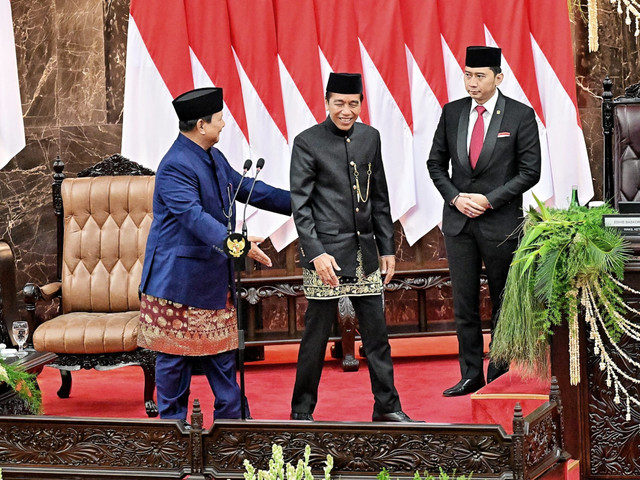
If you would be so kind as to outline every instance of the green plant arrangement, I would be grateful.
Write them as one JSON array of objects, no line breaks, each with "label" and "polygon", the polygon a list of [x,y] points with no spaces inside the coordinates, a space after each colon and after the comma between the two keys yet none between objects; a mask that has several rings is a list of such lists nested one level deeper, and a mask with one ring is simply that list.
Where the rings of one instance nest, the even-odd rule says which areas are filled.
[{"label": "green plant arrangement", "polygon": [[[244,474],[244,480],[314,480],[312,472],[309,466],[309,462],[311,450],[309,445],[306,445],[303,459],[300,459],[295,467],[290,463],[285,464],[283,456],[283,448],[277,444],[273,444],[272,449],[272,456],[269,462],[269,470],[258,470],[256,476],[256,471],[250,461],[245,459],[244,464],[246,472]],[[438,477],[427,474],[423,477],[417,471],[414,475],[413,480],[471,480],[473,474],[456,476],[455,473],[450,476],[441,469]],[[333,457],[327,454],[324,470],[324,480],[331,480],[331,471],[333,467]],[[377,476],[377,480],[391,480],[390,473],[387,469],[383,469]]]},{"label": "green plant arrangement", "polygon": [[[24,400],[29,409],[35,414],[41,413],[42,400],[41,399],[41,393],[36,382],[36,375],[22,371],[0,359],[0,381],[5,383],[15,390],[19,397]],[[0,480],[1,480],[1,470],[0,472]]]},{"label": "green plant arrangement", "polygon": [[[427,472],[426,471],[422,477],[419,472],[415,472],[413,480],[472,480],[472,474],[466,475],[460,475],[456,476],[455,471],[450,475],[445,472],[441,467],[437,478]],[[390,473],[384,468],[377,476],[377,480],[391,480]]]},{"label": "green plant arrangement", "polygon": [[[295,468],[290,462],[285,465],[283,457],[283,450],[281,446],[273,444],[272,449],[272,457],[269,461],[269,470],[258,470],[256,479],[256,473],[255,469],[249,461],[245,459],[244,464],[246,471],[244,475],[245,480],[284,480],[313,480],[314,478],[308,464],[310,456],[310,446],[306,445],[304,454],[304,458],[299,460]],[[333,456],[327,455],[324,471],[324,480],[331,480],[330,473],[333,467]]]},{"label": "green plant arrangement", "polygon": [[578,311],[582,309],[596,353],[600,356],[600,369],[606,370],[608,387],[614,386],[616,404],[620,402],[620,395],[626,397],[627,418],[630,418],[629,402],[640,405],[640,401],[632,397],[620,382],[621,377],[638,385],[640,380],[626,373],[614,363],[606,350],[610,344],[629,365],[640,366],[623,352],[617,344],[622,333],[640,342],[640,328],[623,317],[628,312],[639,313],[622,300],[622,289],[634,291],[622,283],[625,263],[630,255],[629,245],[618,232],[603,225],[603,215],[618,213],[606,205],[590,209],[576,205],[565,210],[548,208],[536,198],[539,212],[530,208],[526,216],[520,244],[514,256],[505,289],[500,317],[493,339],[490,355],[494,361],[515,364],[526,373],[547,376],[549,371],[549,336],[554,325],[559,325],[566,319],[569,328],[570,380],[575,386],[579,381]]}]

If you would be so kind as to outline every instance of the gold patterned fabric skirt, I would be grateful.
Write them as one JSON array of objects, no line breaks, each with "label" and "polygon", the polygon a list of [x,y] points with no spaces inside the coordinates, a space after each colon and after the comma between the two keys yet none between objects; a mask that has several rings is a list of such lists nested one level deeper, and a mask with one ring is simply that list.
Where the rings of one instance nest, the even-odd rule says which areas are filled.
[{"label": "gold patterned fabric skirt", "polygon": [[315,270],[303,268],[303,288],[306,298],[319,300],[326,299],[333,299],[345,296],[355,296],[378,295],[383,292],[382,276],[379,269],[365,276],[362,260],[362,253],[358,249],[357,256],[356,276],[348,279],[338,276],[342,283],[338,286],[334,287],[324,284]]},{"label": "gold patterned fabric skirt", "polygon": [[236,311],[229,297],[225,309],[212,310],[197,308],[142,293],[140,316],[140,330],[138,336],[138,346],[163,353],[187,356],[198,356],[211,355],[228,351],[238,348],[238,335]]}]

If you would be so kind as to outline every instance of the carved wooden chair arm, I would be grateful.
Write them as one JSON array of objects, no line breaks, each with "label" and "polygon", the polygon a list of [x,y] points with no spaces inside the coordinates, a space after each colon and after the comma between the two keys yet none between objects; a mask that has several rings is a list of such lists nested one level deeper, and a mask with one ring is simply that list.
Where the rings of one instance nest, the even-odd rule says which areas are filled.
[{"label": "carved wooden chair arm", "polygon": [[33,306],[37,302],[41,300],[48,301],[60,296],[61,292],[62,284],[61,282],[52,282],[41,286],[31,283],[27,283],[22,289],[25,304]]}]

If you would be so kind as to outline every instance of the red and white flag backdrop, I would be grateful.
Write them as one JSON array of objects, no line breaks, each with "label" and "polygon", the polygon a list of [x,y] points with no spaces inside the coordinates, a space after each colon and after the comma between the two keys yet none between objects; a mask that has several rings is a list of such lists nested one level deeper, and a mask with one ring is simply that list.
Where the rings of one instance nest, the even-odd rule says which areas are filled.
[{"label": "red and white flag backdrop", "polygon": [[[330,71],[363,73],[365,100],[360,120],[379,129],[394,221],[399,220],[411,245],[441,221],[442,199],[431,182],[425,165],[443,104],[466,95],[463,80],[465,50],[467,45],[490,45],[502,47],[504,80],[501,92],[535,108],[543,153],[542,179],[532,192],[550,205],[566,207],[573,184],[578,186],[582,203],[594,196],[591,174],[577,107],[572,42],[566,1],[560,0],[487,0],[481,4],[464,0],[132,0],[128,36],[122,147],[122,154],[154,169],[177,135],[177,120],[170,100],[188,89],[217,85],[224,88],[226,126],[217,145],[238,170],[246,159],[266,158],[266,165],[259,178],[287,190],[291,147],[297,133],[325,119],[324,88]],[[296,237],[291,219],[249,208],[247,225],[251,235],[270,236],[277,249],[283,248]],[[533,203],[530,193],[525,196],[525,204]]]},{"label": "red and white flag backdrop", "polygon": [[25,138],[18,78],[14,33],[13,28],[10,0],[0,0],[0,66],[0,123],[0,169],[4,166],[21,150],[25,147]]}]

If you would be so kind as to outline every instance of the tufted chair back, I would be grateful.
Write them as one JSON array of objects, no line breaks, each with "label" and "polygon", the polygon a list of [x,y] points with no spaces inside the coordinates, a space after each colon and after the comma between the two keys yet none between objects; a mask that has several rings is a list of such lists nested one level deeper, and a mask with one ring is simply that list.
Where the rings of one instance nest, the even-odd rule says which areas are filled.
[{"label": "tufted chair back", "polygon": [[603,82],[602,121],[604,154],[603,175],[603,200],[607,201],[622,213],[640,213],[640,83],[626,87],[624,96],[613,98],[613,83],[607,75]]},{"label": "tufted chair back", "polygon": [[613,153],[614,188],[617,204],[629,202],[640,202],[640,103],[618,104],[614,111],[614,130]]},{"label": "tufted chair back", "polygon": [[114,176],[112,177],[68,178],[62,184],[62,196],[64,208],[64,230],[62,268],[62,312],[66,313],[83,311],[90,312],[122,312],[140,310],[138,291],[144,258],[146,241],[152,221],[152,203],[154,184],[154,176]]}]

